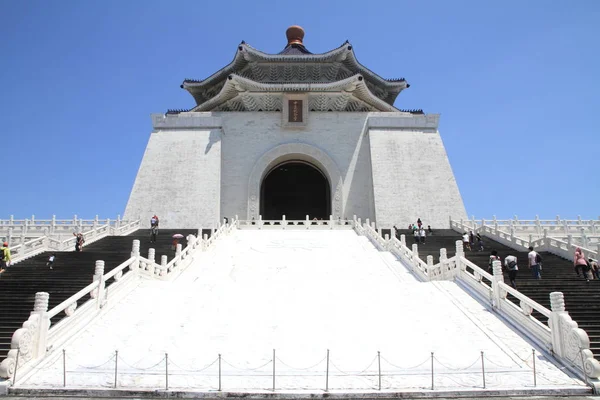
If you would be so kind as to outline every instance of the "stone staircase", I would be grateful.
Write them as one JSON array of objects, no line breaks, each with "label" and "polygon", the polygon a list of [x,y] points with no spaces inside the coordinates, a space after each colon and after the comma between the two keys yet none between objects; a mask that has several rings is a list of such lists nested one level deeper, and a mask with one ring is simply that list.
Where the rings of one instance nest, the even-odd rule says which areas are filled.
[{"label": "stone staircase", "polygon": [[[550,302],[549,293],[556,291],[563,292],[567,311],[580,327],[586,331],[590,339],[590,348],[596,357],[600,355],[600,280],[592,280],[588,282],[582,278],[578,278],[574,271],[572,262],[550,253],[540,251],[543,261],[542,280],[537,280],[533,278],[527,262],[527,252],[517,251],[484,236],[484,251],[465,250],[466,258],[483,269],[487,271],[490,253],[493,249],[497,251],[502,260],[509,254],[517,257],[518,261],[519,271],[516,281],[518,290],[533,300],[550,309]],[[435,263],[439,263],[439,248],[446,248],[449,258],[455,255],[455,242],[462,239],[460,234],[452,230],[434,230],[434,235],[426,238],[426,244],[418,244],[419,256],[422,260],[426,261],[428,255],[432,255]],[[397,234],[406,234],[406,244],[410,247],[414,241],[412,234],[404,229]],[[534,311],[532,315],[544,323],[548,322]],[[505,282],[509,283],[508,275],[505,271]],[[509,298],[518,304],[518,300]]]},{"label": "stone staircase", "polygon": [[[176,253],[172,248],[172,234],[179,233],[183,235],[197,234],[197,230],[189,229],[168,230],[164,229],[159,230],[156,243],[150,243],[150,229],[141,229],[127,236],[110,236],[84,247],[82,252],[45,252],[16,264],[0,275],[0,362],[7,356],[13,334],[27,320],[33,308],[36,291],[50,293],[49,309],[53,308],[92,282],[96,260],[105,260],[105,274],[129,258],[133,240],[140,239],[140,255],[147,257],[149,248],[155,248],[156,254],[155,261],[160,262],[161,255],[167,255],[169,262]],[[47,259],[53,253],[56,257],[52,271],[46,265]],[[61,313],[51,320],[53,326],[65,315]],[[183,238],[181,242],[184,248],[187,242]],[[210,234],[209,230],[203,233]],[[82,299],[86,301],[89,297]]]}]

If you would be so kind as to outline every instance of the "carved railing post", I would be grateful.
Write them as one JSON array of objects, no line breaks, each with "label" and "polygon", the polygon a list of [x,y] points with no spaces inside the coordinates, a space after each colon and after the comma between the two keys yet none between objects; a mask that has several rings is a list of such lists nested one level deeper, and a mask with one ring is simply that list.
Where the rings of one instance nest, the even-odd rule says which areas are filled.
[{"label": "carved railing post", "polygon": [[550,317],[549,324],[551,330],[552,348],[554,354],[560,358],[562,362],[579,370],[586,376],[590,378],[596,378],[600,377],[600,363],[595,359],[589,347],[590,343],[589,338],[586,332],[578,327],[577,323],[573,321],[568,313],[565,309],[564,297],[562,292],[552,292],[550,295],[552,313]]},{"label": "carved railing post", "polygon": [[401,234],[400,239],[400,243],[401,241],[402,246],[406,246],[406,238],[404,234]]},{"label": "carved railing post", "polygon": [[443,280],[449,279],[451,275],[449,273],[448,269],[447,256],[447,252],[446,248],[441,248],[440,251],[439,261],[441,270],[441,276]]},{"label": "carved railing post", "polygon": [[464,257],[464,251],[463,244],[462,240],[457,240],[455,243],[456,253],[455,251],[456,257],[456,268],[455,275],[460,274],[460,271],[464,270],[464,265],[462,261],[461,257]]},{"label": "carved railing post", "polygon": [[504,283],[504,279],[501,262],[502,261],[496,260],[492,262],[492,270],[493,274],[492,283],[492,299],[490,299],[492,302],[492,306],[496,308],[501,308],[502,300],[506,298],[507,294],[506,291],[501,288],[499,284]]},{"label": "carved railing post", "polygon": [[132,271],[137,272],[139,268],[139,263],[140,263],[139,259],[140,255],[140,241],[136,239],[137,240],[133,240],[132,248],[131,257],[136,257],[136,260],[132,263],[131,268]]},{"label": "carved railing post", "polygon": [[96,299],[97,309],[101,309],[104,304],[105,296],[105,284],[103,274],[104,276],[104,270],[105,264],[103,260],[97,260],[95,263],[95,272],[93,277],[93,281],[98,281],[98,287],[91,292],[90,295],[91,297]]},{"label": "carved railing post", "polygon": [[[47,313],[48,307],[49,294],[45,292],[38,292],[35,296],[35,300],[34,307],[27,321],[23,323],[22,328],[16,330],[11,339],[11,349],[0,365],[0,377],[9,378],[13,377],[16,371],[16,368],[21,367],[31,361],[42,357],[46,354],[47,340],[47,335],[50,325],[50,320]],[[18,366],[17,365],[17,356],[18,358]]]},{"label": "carved railing post", "polygon": [[148,251],[148,260],[150,261],[148,265],[147,264],[147,269],[150,275],[152,275],[154,274],[155,254],[155,250],[154,248],[150,248]]}]

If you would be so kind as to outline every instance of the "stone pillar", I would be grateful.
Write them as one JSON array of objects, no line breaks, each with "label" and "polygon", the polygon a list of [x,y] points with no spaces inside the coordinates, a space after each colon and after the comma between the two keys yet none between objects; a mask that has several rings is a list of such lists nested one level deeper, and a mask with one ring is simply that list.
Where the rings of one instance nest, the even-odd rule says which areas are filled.
[{"label": "stone pillar", "polygon": [[580,228],[582,243],[582,247],[587,249],[588,243],[588,241],[586,233],[584,228]]},{"label": "stone pillar", "polygon": [[400,243],[401,241],[402,246],[406,246],[406,238],[404,234],[401,234],[400,239]]},{"label": "stone pillar", "polygon": [[502,266],[501,261],[497,260],[492,262],[492,270],[493,274],[492,281],[492,289],[493,295],[492,302],[492,306],[496,308],[501,308],[502,300],[506,298],[506,292],[500,287],[499,283],[504,283],[504,278],[502,270]]},{"label": "stone pillar", "polygon": [[415,263],[415,267],[417,265],[417,261],[419,257],[418,246],[416,243],[412,245],[412,250]]},{"label": "stone pillar", "polygon": [[152,275],[154,274],[155,264],[155,250],[154,248],[150,248],[148,251],[148,260],[150,261],[147,267],[148,272]]},{"label": "stone pillar", "polygon": [[36,292],[33,311],[30,315],[37,315],[39,323],[37,330],[37,340],[34,339],[34,346],[32,355],[34,359],[45,355],[47,346],[47,336],[50,325],[50,320],[47,315],[49,299],[49,294],[45,292]]},{"label": "stone pillar", "polygon": [[105,264],[103,260],[97,260],[95,264],[95,272],[93,277],[93,281],[98,281],[98,287],[91,292],[90,295],[91,297],[96,299],[97,309],[101,309],[104,303],[105,287],[104,276],[103,278]]},{"label": "stone pillar", "polygon": [[136,239],[137,240],[133,240],[131,255],[131,257],[136,257],[136,259],[132,264],[130,268],[131,271],[137,271],[139,268],[140,247],[140,241]]},{"label": "stone pillar", "polygon": [[54,234],[56,226],[56,215],[52,215],[51,226],[50,230],[51,234]]},{"label": "stone pillar", "polygon": [[178,243],[176,246],[176,257],[180,256],[182,251],[182,247],[181,243]]},{"label": "stone pillar", "polygon": [[457,271],[454,273],[457,274],[464,269],[463,264],[461,257],[464,257],[464,251],[463,244],[462,240],[458,240],[455,242],[456,254],[456,265]]},{"label": "stone pillar", "polygon": [[166,267],[168,263],[167,261],[167,257],[166,255],[162,255],[161,258],[161,265],[162,267]]}]

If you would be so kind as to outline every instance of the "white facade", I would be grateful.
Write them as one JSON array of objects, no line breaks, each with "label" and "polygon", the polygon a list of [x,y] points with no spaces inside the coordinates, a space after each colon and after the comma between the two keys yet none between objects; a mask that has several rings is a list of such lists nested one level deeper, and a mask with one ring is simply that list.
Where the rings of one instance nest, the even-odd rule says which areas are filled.
[{"label": "white facade", "polygon": [[378,227],[405,226],[419,218],[434,228],[449,228],[449,217],[455,219],[466,218],[466,212],[438,130],[439,115],[402,112],[308,112],[303,128],[286,128],[280,112],[246,112],[187,112],[176,114],[153,114],[153,130],[125,212],[125,219],[149,219],[152,214],[160,215],[162,227],[185,228],[211,228],[224,217],[259,218],[260,202],[260,184],[268,171],[280,163],[291,160],[302,160],[315,166],[326,175],[331,187],[331,208],[334,218],[350,219],[354,215],[377,222]]}]

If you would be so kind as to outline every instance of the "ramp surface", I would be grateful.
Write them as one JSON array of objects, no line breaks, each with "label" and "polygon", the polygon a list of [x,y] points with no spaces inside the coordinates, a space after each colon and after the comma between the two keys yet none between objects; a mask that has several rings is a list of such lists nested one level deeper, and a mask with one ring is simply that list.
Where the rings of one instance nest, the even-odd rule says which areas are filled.
[{"label": "ramp surface", "polygon": [[[211,391],[219,388],[219,353],[221,357],[221,384],[224,391],[264,391],[273,389],[273,348],[275,352],[275,386],[278,391],[323,391],[326,385],[327,353],[329,348],[329,376],[327,384],[330,391],[371,391],[379,389],[379,363],[381,367],[381,387],[383,391],[432,390],[432,360],[434,390],[457,391],[483,390],[482,355],[486,390],[521,392],[545,389],[558,390],[565,394],[586,391],[584,383],[569,376],[536,351],[536,387],[534,383],[532,346],[452,282],[420,283],[389,253],[377,251],[366,238],[357,236],[353,231],[234,231],[231,235],[220,239],[210,251],[196,254],[193,264],[174,281],[145,281],[120,303],[66,344],[67,388],[113,387],[115,371],[114,351],[118,349],[118,387],[123,388],[160,390],[165,388],[165,353],[168,353],[169,390]],[[18,386],[24,388],[63,387],[62,349],[53,349],[53,354]]]}]

